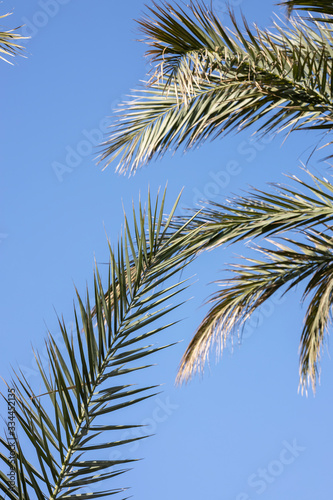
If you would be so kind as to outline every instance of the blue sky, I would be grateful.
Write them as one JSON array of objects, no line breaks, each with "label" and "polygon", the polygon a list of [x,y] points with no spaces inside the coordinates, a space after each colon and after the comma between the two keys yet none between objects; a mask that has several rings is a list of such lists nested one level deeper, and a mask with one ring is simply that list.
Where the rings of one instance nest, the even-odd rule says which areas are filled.
[{"label": "blue sky", "polygon": [[[278,136],[272,141],[255,141],[250,130],[212,142],[185,154],[168,155],[144,168],[131,178],[115,174],[113,165],[102,171],[95,161],[97,143],[104,132],[113,108],[143,79],[148,68],[143,56],[145,47],[140,43],[135,21],[144,11],[144,1],[80,0],[16,0],[15,4],[6,0],[1,3],[3,13],[15,9],[8,22],[11,26],[25,24],[27,59],[18,58],[13,66],[2,63],[0,70],[4,89],[2,103],[0,210],[1,322],[0,375],[8,379],[11,365],[22,369],[31,383],[39,385],[30,344],[43,352],[43,341],[48,329],[56,335],[58,331],[55,310],[71,325],[74,284],[83,293],[87,282],[91,287],[94,259],[100,264],[108,260],[106,234],[115,243],[123,220],[122,205],[130,211],[132,201],[146,200],[149,185],[153,194],[168,183],[168,209],[184,186],[180,207],[192,207],[201,199],[220,201],[253,185],[261,188],[271,181],[285,181],[284,173],[297,173],[308,147],[316,141],[316,134],[293,135],[282,146],[283,138]],[[333,368],[327,350],[322,357],[322,379],[315,398],[298,395],[298,348],[304,312],[300,305],[300,292],[292,293],[287,300],[272,301],[247,327],[242,344],[226,350],[219,364],[215,364],[214,354],[204,377],[198,377],[186,387],[175,388],[174,381],[181,355],[207,308],[201,304],[217,287],[211,282],[223,277],[223,268],[244,250],[239,246],[215,251],[201,257],[187,272],[194,284],[188,293],[191,299],[178,314],[184,321],[165,334],[168,341],[185,341],[155,357],[157,365],[145,378],[164,385],[164,393],[131,410],[130,418],[146,423],[155,436],[139,443],[133,453],[143,458],[127,476],[120,476],[113,486],[130,486],[134,498],[156,499],[182,498],[219,500],[296,499],[309,500],[327,498],[332,490],[332,396]],[[283,10],[270,1],[234,0],[231,5],[242,9],[249,21],[271,27],[273,10],[283,16]],[[217,13],[227,21],[224,2],[212,0]],[[325,166],[312,163],[313,171],[328,174]]]}]

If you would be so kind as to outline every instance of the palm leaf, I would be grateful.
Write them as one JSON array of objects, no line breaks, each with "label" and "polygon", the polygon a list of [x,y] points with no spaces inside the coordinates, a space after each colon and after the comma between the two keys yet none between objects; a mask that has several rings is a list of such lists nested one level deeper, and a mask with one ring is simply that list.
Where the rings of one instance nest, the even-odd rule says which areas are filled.
[{"label": "palm leaf", "polygon": [[145,36],[144,40],[149,46],[147,53],[153,67],[153,73],[145,88],[136,92],[130,100],[123,103],[119,110],[119,119],[114,123],[110,137],[103,145],[104,150],[100,158],[106,165],[118,158],[118,170],[133,172],[140,166],[172,149],[182,146],[186,149],[209,138],[213,139],[229,131],[238,131],[258,122],[257,129],[263,133],[276,132],[287,129],[314,128],[324,131],[332,129],[332,84],[331,80],[333,47],[331,30],[325,24],[313,22],[310,26],[302,19],[291,19],[291,26],[276,22],[274,32],[257,28],[250,29],[245,20],[241,27],[231,13],[233,32],[226,30],[211,9],[201,2],[195,3],[191,2],[187,13],[179,6],[166,3],[149,8],[150,15],[139,21],[140,27]]},{"label": "palm leaf", "polygon": [[[272,237],[285,233],[292,234],[297,242],[300,232],[307,235],[316,246],[312,253],[320,255],[319,247],[324,248],[327,261],[331,258],[331,239],[323,235],[319,237],[318,232],[326,229],[333,219],[333,185],[326,179],[317,177],[307,172],[310,178],[310,183],[293,176],[294,186],[273,185],[276,191],[262,191],[254,189],[245,196],[237,197],[225,204],[212,203],[207,208],[203,208],[186,226],[184,236],[189,242],[184,250],[191,258],[203,251],[244,240]],[[244,274],[230,282],[237,285],[225,290],[212,299],[217,304],[204,319],[193,338],[184,355],[177,378],[179,382],[189,380],[194,373],[202,370],[212,345],[216,343],[223,348],[223,344],[232,331],[244,322],[257,307],[288,280],[293,281],[295,286],[298,269],[297,265],[293,267],[293,261],[300,262],[317,277],[310,281],[305,295],[313,292],[314,296],[307,313],[305,325],[301,339],[301,353],[300,362],[302,387],[308,377],[314,387],[318,371],[317,367],[322,340],[329,316],[329,296],[324,291],[326,285],[329,292],[331,268],[327,265],[325,279],[322,285],[315,271],[319,261],[314,255],[313,261],[307,261],[307,257],[285,251],[288,262],[286,266],[279,265],[275,273],[276,260],[280,254],[264,250],[274,264],[260,263],[257,267],[249,269],[244,266]],[[183,227],[188,218],[184,216],[175,219],[170,226],[173,231]],[[260,278],[260,268],[265,269],[265,276]],[[306,247],[299,243],[298,248],[304,251]],[[321,304],[321,296],[325,302]],[[307,277],[304,270],[303,278]]]},{"label": "palm leaf", "polygon": [[276,235],[287,231],[311,228],[321,224],[327,224],[333,221],[333,186],[327,179],[314,176],[311,172],[307,172],[310,178],[309,183],[295,176],[290,177],[294,185],[271,184],[274,190],[268,191],[253,189],[244,196],[238,196],[223,204],[211,202],[205,206],[197,213],[192,210],[188,212],[194,215],[190,221],[188,216],[176,217],[172,222],[171,227],[173,231],[185,227],[184,235],[188,237],[187,251],[190,257],[199,252],[243,240]]},{"label": "palm leaf", "polygon": [[[28,37],[24,37],[17,33],[14,32],[21,28],[19,27],[10,30],[0,31],[0,59],[1,59],[11,64],[6,58],[8,56],[12,57],[16,55],[22,55],[23,47],[16,42],[19,40],[25,39]],[[4,18],[10,15],[10,13],[0,16],[0,19]]]},{"label": "palm leaf", "polygon": [[287,0],[279,4],[281,5],[285,5],[288,10],[289,16],[293,10],[303,10],[320,13],[323,17],[316,20],[320,20],[318,21],[332,22],[333,9],[333,5],[331,0],[319,0],[315,2],[312,0]]},{"label": "palm leaf", "polygon": [[[212,345],[217,343],[218,351],[222,351],[228,338],[235,331],[240,335],[242,326],[255,310],[274,294],[278,292],[285,293],[304,280],[308,282],[303,297],[312,296],[306,315],[300,345],[300,381],[302,388],[306,387],[307,378],[311,381],[314,391],[318,374],[318,364],[325,333],[331,318],[333,299],[333,268],[332,237],[315,232],[311,234],[304,232],[308,239],[307,243],[297,242],[297,249],[281,244],[274,243],[279,249],[258,248],[265,255],[266,260],[245,259],[247,263],[233,266],[233,271],[237,274],[233,278],[219,282],[224,288],[209,301],[215,303],[198,328],[183,357],[178,374],[178,382],[189,380],[194,373],[202,371]],[[296,245],[295,240],[285,239],[289,244]]]},{"label": "palm leaf", "polygon": [[[169,283],[168,279],[185,266],[190,259],[182,251],[181,238],[165,240],[164,235],[168,229],[171,219],[162,225],[165,193],[159,207],[158,198],[152,211],[150,197],[148,213],[140,205],[139,214],[134,220],[135,238],[131,233],[125,219],[126,237],[121,235],[116,252],[110,248],[110,261],[107,293],[103,288],[97,265],[94,280],[94,306],[87,291],[85,303],[77,291],[78,307],[74,307],[75,325],[75,335],[67,331],[63,319],[58,319],[66,351],[63,353],[50,333],[46,343],[49,365],[47,372],[36,353],[36,357],[44,387],[37,395],[22,373],[17,373],[8,387],[15,391],[16,401],[15,417],[20,426],[20,433],[24,434],[35,453],[29,461],[21,440],[16,437],[15,461],[16,487],[12,488],[5,474],[0,474],[0,490],[12,500],[50,499],[98,498],[123,492],[123,488],[106,489],[85,494],[84,488],[93,483],[103,483],[125,472],[136,457],[125,457],[121,460],[105,459],[105,450],[123,446],[139,438],[118,440],[119,430],[130,428],[137,424],[122,426],[117,417],[120,411],[156,394],[157,386],[137,387],[122,381],[124,375],[146,368],[152,365],[140,364],[144,358],[169,346],[157,347],[150,343],[151,338],[172,324],[155,323],[175,307],[165,305],[187,285],[182,282]],[[5,467],[10,466],[5,454],[1,452],[0,459]],[[104,416],[112,417],[112,425],[103,421]],[[8,453],[7,441],[3,438],[0,442]]]}]

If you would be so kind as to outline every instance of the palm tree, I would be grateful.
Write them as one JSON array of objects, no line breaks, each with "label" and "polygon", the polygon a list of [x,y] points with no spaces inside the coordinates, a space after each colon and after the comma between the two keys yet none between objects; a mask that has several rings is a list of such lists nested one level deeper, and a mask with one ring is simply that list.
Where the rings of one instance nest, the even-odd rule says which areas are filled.
[{"label": "palm tree", "polygon": [[[324,138],[333,128],[333,41],[332,30],[333,12],[332,1],[319,2],[288,0],[284,2],[291,17],[294,10],[312,10],[317,14],[293,17],[275,24],[272,31],[249,27],[244,18],[241,26],[231,11],[230,16],[234,30],[226,30],[213,11],[200,0],[191,2],[186,11],[181,5],[154,2],[147,15],[138,22],[148,48],[146,55],[153,68],[146,85],[121,107],[110,137],[103,145],[101,160],[106,166],[117,159],[117,171],[133,173],[141,166],[173,149],[190,148],[208,139],[214,139],[234,131],[238,132],[252,125],[262,135],[313,129],[321,132]],[[238,197],[229,205],[215,205],[201,212],[188,227],[188,253],[194,255],[205,249],[250,237],[273,236],[286,232],[284,243],[272,242],[263,248],[258,248],[262,255],[261,260],[245,260],[244,264],[233,268],[235,275],[231,280],[222,282],[224,289],[212,298],[214,305],[197,330],[181,361],[178,381],[188,380],[196,371],[202,370],[212,344],[216,343],[222,349],[231,332],[239,330],[251,313],[276,291],[284,292],[305,279],[304,297],[310,296],[300,347],[300,382],[303,389],[309,380],[315,390],[320,353],[331,315],[332,285],[331,227],[327,225],[332,219],[332,185],[323,179],[313,178],[308,185],[297,179],[298,187],[305,188],[306,193],[278,186],[279,193],[251,192],[248,198]],[[200,229],[193,240],[189,229]]]},{"label": "palm tree", "polygon": [[[103,483],[123,473],[136,458],[131,456],[120,460],[105,459],[105,451],[141,438],[119,440],[119,430],[135,427],[116,420],[106,423],[103,417],[113,415],[153,395],[157,386],[133,388],[127,381],[131,373],[150,366],[140,360],[168,346],[156,347],[145,342],[171,324],[154,323],[170,311],[164,302],[177,295],[188,283],[179,282],[178,273],[201,252],[228,243],[263,236],[275,243],[258,249],[264,256],[256,260],[245,259],[244,264],[235,266],[235,276],[224,284],[226,289],[212,298],[214,305],[199,327],[184,356],[179,373],[179,380],[186,380],[203,367],[211,345],[217,342],[222,347],[228,336],[240,327],[253,311],[275,292],[285,292],[305,279],[304,297],[311,296],[301,338],[301,384],[309,377],[314,387],[318,372],[318,363],[331,312],[333,283],[332,236],[330,223],[333,217],[333,184],[310,174],[310,182],[294,178],[295,187],[276,186],[275,192],[254,191],[225,205],[213,204],[187,217],[174,217],[177,201],[167,219],[163,219],[165,195],[153,205],[148,195],[147,211],[140,204],[138,214],[134,210],[132,231],[125,214],[123,231],[115,251],[109,246],[110,259],[107,285],[103,286],[97,265],[95,270],[93,299],[87,291],[85,302],[77,292],[77,305],[74,309],[75,332],[68,332],[63,319],[59,319],[64,345],[63,351],[50,333],[47,342],[49,369],[47,373],[37,353],[36,357],[44,387],[38,394],[21,373],[17,373],[8,385],[8,435],[1,439],[0,461],[6,469],[0,469],[0,489],[10,500],[96,498],[124,492],[123,488],[84,492],[85,488]],[[107,164],[120,154],[119,169],[135,171],[139,165],[184,143],[186,147],[233,129],[246,127],[258,120],[263,134],[285,129],[308,128],[322,129],[326,133],[332,126],[331,94],[332,40],[329,27],[323,21],[294,19],[288,29],[277,26],[274,33],[257,30],[254,34],[245,23],[243,33],[232,16],[236,34],[229,35],[212,12],[201,3],[191,3],[190,14],[167,3],[149,9],[155,18],[144,19],[140,24],[150,46],[149,53],[155,67],[147,88],[139,96],[124,106],[121,118],[105,148],[103,159]],[[27,447],[19,440],[11,424],[16,420],[29,442]],[[329,2],[319,2],[316,11],[329,16]],[[290,11],[309,3],[289,1]],[[283,244],[270,238],[286,232]]]}]

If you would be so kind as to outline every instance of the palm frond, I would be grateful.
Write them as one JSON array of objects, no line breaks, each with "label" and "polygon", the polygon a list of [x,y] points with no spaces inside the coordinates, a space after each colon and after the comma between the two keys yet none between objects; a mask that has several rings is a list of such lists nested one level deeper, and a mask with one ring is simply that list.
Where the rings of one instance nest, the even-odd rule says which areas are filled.
[{"label": "palm frond", "polygon": [[140,166],[172,149],[182,146],[186,149],[209,138],[213,139],[227,132],[242,130],[258,121],[258,131],[265,133],[308,128],[332,130],[332,69],[333,37],[330,29],[322,23],[313,22],[310,26],[302,19],[292,19],[290,26],[283,23],[275,23],[274,31],[251,29],[245,21],[241,27],[231,13],[234,28],[232,32],[225,29],[212,10],[203,3],[190,3],[188,13],[180,7],[166,3],[149,8],[150,16],[140,20],[139,24],[149,48],[147,55],[153,66],[153,73],[145,88],[134,94],[131,100],[123,103],[119,110],[119,119],[112,125],[110,138],[102,145],[104,149],[100,160],[106,165],[118,158],[117,170],[133,172]]},{"label": "palm frond", "polygon": [[[305,388],[307,380],[311,381],[314,391],[318,374],[318,364],[325,333],[331,317],[333,300],[333,270],[332,237],[314,232],[310,234],[306,232],[308,243],[297,242],[297,249],[276,242],[277,250],[258,248],[265,255],[266,260],[245,259],[247,263],[233,266],[236,277],[219,282],[224,288],[209,301],[215,303],[197,330],[182,359],[178,375],[178,382],[188,381],[195,372],[202,371],[212,345],[217,344],[218,351],[222,352],[228,338],[235,331],[241,336],[241,328],[255,310],[274,294],[278,292],[285,293],[303,281],[308,281],[303,297],[313,294],[307,310],[300,345],[300,385]],[[288,244],[296,245],[295,240],[285,239]]]},{"label": "palm frond", "polygon": [[[28,38],[14,32],[20,29],[19,27],[13,29],[9,30],[2,31],[0,27],[0,59],[1,59],[11,64],[13,64],[5,58],[8,56],[12,57],[18,55],[22,55],[23,46],[18,44],[17,41]],[[0,20],[10,15],[10,13],[0,16]]]},{"label": "palm frond", "polygon": [[[294,235],[296,242],[299,238],[299,232],[307,234],[311,231],[326,231],[333,219],[333,186],[327,179],[317,177],[307,172],[312,182],[307,182],[294,176],[290,177],[297,186],[285,186],[273,183],[276,192],[262,191],[254,189],[245,196],[237,197],[224,204],[212,203],[206,208],[201,209],[186,226],[184,237],[187,236],[188,245],[186,250],[190,258],[205,250],[244,240],[272,237],[285,233]],[[198,331],[193,338],[183,358],[178,376],[178,381],[188,380],[197,371],[202,370],[211,345],[216,341],[223,344],[232,329],[248,317],[250,309],[247,300],[253,300],[256,308],[282,285],[284,268],[280,266],[278,277],[274,273],[274,265],[261,264],[258,267],[259,273],[261,265],[267,270],[267,283],[260,281],[255,272],[248,274],[246,287],[263,285],[257,297],[238,294],[239,288],[230,288],[220,295],[224,297],[223,308],[219,303],[203,321]],[[314,385],[320,349],[329,309],[318,305],[311,310],[311,306],[308,310],[308,318],[302,334],[301,347],[302,385],[308,376]],[[172,230],[182,227],[189,217],[177,217],[171,224]],[[330,244],[326,236],[322,235],[322,239],[326,241],[326,253],[330,259]],[[322,325],[320,325],[320,315],[314,320],[315,311],[324,311]],[[314,296],[312,304],[320,300],[321,288]],[[307,346],[313,341],[314,347],[308,350]],[[293,274],[289,272],[288,279],[294,280]],[[312,233],[311,241],[314,242],[315,237]],[[271,277],[273,285],[268,282]],[[315,289],[310,287],[309,292]],[[274,254],[268,254],[270,258]]]},{"label": "palm frond", "polygon": [[[49,366],[47,371],[37,354],[36,358],[44,387],[37,395],[22,373],[17,373],[8,387],[15,392],[16,402],[15,417],[23,434],[36,454],[29,461],[21,439],[16,436],[15,459],[16,485],[13,489],[5,473],[0,473],[0,490],[12,500],[49,499],[99,498],[123,492],[123,487],[85,493],[83,488],[96,483],[105,483],[126,471],[135,458],[126,456],[122,459],[105,459],[105,452],[111,448],[123,446],[142,437],[118,440],[119,431],[137,426],[136,424],[124,426],[119,422],[118,412],[153,396],[158,386],[136,387],[123,381],[124,376],[152,365],[140,363],[144,358],[169,346],[165,345],[157,347],[150,343],[151,338],[173,324],[156,323],[178,305],[172,307],[165,304],[188,285],[175,279],[171,284],[169,279],[186,266],[190,259],[182,253],[180,239],[165,238],[171,218],[162,224],[165,193],[162,202],[152,206],[150,196],[147,211],[140,205],[138,214],[134,219],[134,234],[130,230],[125,217],[125,232],[120,238],[116,252],[109,245],[110,257],[107,292],[103,288],[97,265],[94,277],[94,305],[87,290],[85,303],[77,291],[78,307],[74,307],[75,333],[68,332],[63,319],[58,319],[64,347],[63,351],[50,333],[46,344]],[[6,468],[10,465],[5,453],[0,453],[0,459]],[[0,440],[7,454],[9,450],[6,439]],[[105,416],[112,420],[106,423]]]},{"label": "palm frond", "polygon": [[279,4],[287,7],[289,16],[293,10],[298,10],[316,12],[320,13],[324,17],[316,19],[319,21],[332,22],[333,20],[332,15],[333,17],[333,5],[331,0],[319,0],[314,2],[313,0],[287,0]]},{"label": "palm frond", "polygon": [[[205,250],[247,239],[274,236],[290,230],[307,229],[332,222],[333,218],[333,185],[326,179],[315,176],[307,171],[311,182],[306,182],[296,176],[289,177],[295,184],[291,186],[272,183],[274,190],[268,191],[253,189],[244,196],[237,196],[223,204],[211,202],[208,206],[203,208],[189,221],[188,216],[176,217],[172,223],[172,229],[178,229],[186,224],[185,232],[189,239],[188,249],[189,255]],[[189,211],[190,214],[195,212]]]}]

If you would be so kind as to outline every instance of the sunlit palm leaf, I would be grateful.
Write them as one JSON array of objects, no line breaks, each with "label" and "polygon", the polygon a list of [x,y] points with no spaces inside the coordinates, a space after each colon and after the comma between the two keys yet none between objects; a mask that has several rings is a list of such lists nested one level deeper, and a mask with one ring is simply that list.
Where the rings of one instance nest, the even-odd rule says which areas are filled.
[{"label": "sunlit palm leaf", "polygon": [[118,170],[134,172],[140,166],[172,149],[176,149],[181,145],[188,148],[208,137],[212,139],[229,131],[242,129],[259,120],[258,130],[265,132],[304,128],[332,129],[333,124],[332,83],[331,76],[332,70],[333,38],[330,29],[321,23],[306,24],[303,20],[292,20],[291,25],[276,24],[273,32],[256,28],[250,29],[246,23],[241,28],[232,15],[233,33],[225,29],[212,10],[200,3],[191,3],[186,13],[181,7],[165,3],[149,8],[151,15],[138,22],[150,48],[147,53],[153,65],[153,75],[147,85],[119,109],[119,120],[115,122],[111,136],[104,144],[104,151],[100,159],[107,165],[118,157]]},{"label": "sunlit palm leaf", "polygon": [[[299,231],[309,232],[317,227],[322,230],[333,221],[333,185],[327,180],[314,176],[308,172],[311,182],[306,182],[293,176],[294,186],[273,185],[276,192],[253,190],[245,197],[237,197],[225,204],[213,203],[201,210],[185,228],[185,234],[188,238],[188,246],[186,250],[190,257],[205,250],[242,240],[274,236],[278,234],[294,232],[295,242],[299,240]],[[204,320],[189,346],[183,358],[178,376],[178,381],[187,380],[197,371],[203,369],[211,345],[226,338],[234,326],[247,318],[253,304],[246,300],[255,300],[256,307],[275,290],[268,279],[282,287],[284,277],[280,278],[274,274],[275,270],[274,265],[265,265],[267,284],[259,280],[256,271],[248,275],[243,288],[247,290],[256,289],[256,283],[260,289],[258,297],[238,294],[239,289],[230,288],[219,295],[224,300],[223,307],[218,303]],[[311,307],[308,311],[308,317],[301,341],[302,348],[301,352],[302,384],[308,375],[314,384],[323,332],[326,326],[328,314],[327,309],[316,307],[310,315]],[[173,230],[183,227],[188,218],[183,216],[175,219],[172,224]],[[331,240],[322,235],[327,256],[331,259]],[[310,327],[314,311],[324,311],[321,325],[319,315]],[[312,304],[321,298],[316,291]],[[311,350],[306,349],[311,343],[315,346]],[[295,279],[291,272],[288,279]],[[311,235],[311,241],[314,242],[315,236]],[[279,273],[283,271],[280,265]]]},{"label": "sunlit palm leaf", "polygon": [[[136,363],[168,346],[156,347],[146,341],[171,324],[153,324],[174,308],[164,305],[184,288],[183,282],[171,282],[167,280],[188,263],[188,256],[182,253],[181,232],[174,231],[177,243],[170,237],[166,242],[164,236],[169,227],[170,220],[162,225],[164,197],[160,206],[151,206],[150,197],[147,212],[140,205],[139,213],[134,222],[135,229],[133,236],[125,220],[125,234],[120,238],[117,251],[110,250],[110,262],[108,284],[105,293],[97,267],[94,279],[94,304],[91,304],[88,291],[85,304],[77,292],[78,310],[74,309],[76,327],[74,334],[67,331],[63,320],[59,320],[63,341],[62,350],[50,333],[46,344],[49,366],[46,371],[38,355],[36,357],[44,387],[37,395],[22,373],[17,374],[8,387],[15,391],[16,401],[15,417],[20,425],[20,433],[25,435],[36,454],[28,462],[21,440],[17,440],[15,453],[17,482],[13,491],[5,474],[0,474],[0,490],[12,500],[95,498],[121,493],[123,489],[109,489],[110,479],[126,471],[128,466],[135,458],[126,456],[120,460],[107,459],[105,453],[108,449],[125,445],[143,437],[119,440],[119,430],[129,429],[137,425],[123,425],[117,421],[118,411],[126,408],[154,395],[157,386],[138,387],[122,382],[123,375],[148,367]],[[106,489],[85,495],[84,488],[99,481],[109,485]],[[6,453],[0,454],[0,459],[6,468],[10,465],[6,455],[8,448],[5,440],[1,440]],[[105,416],[112,416],[112,425],[100,419]]]},{"label": "sunlit palm leaf", "polygon": [[[195,372],[202,371],[209,354],[212,344],[217,344],[218,350],[222,351],[230,335],[235,331],[240,336],[242,326],[255,310],[274,294],[278,292],[285,293],[304,280],[308,281],[303,297],[310,295],[311,300],[307,310],[300,346],[300,383],[304,389],[308,377],[314,390],[318,373],[318,363],[325,333],[331,317],[333,300],[333,268],[332,237],[314,233],[308,236],[309,243],[297,243],[297,248],[275,243],[280,249],[274,250],[263,248],[258,249],[265,255],[266,260],[246,259],[247,263],[233,266],[236,276],[228,280],[224,280],[219,283],[224,287],[209,301],[215,304],[206,316],[196,332],[183,357],[178,376],[178,382],[187,381]],[[284,240],[291,244],[296,245],[294,240]]]},{"label": "sunlit palm leaf", "polygon": [[[14,29],[2,31],[0,27],[0,59],[10,63],[6,57],[8,56],[12,57],[16,55],[21,54],[23,47],[16,42],[26,38],[15,32],[19,29],[19,27]],[[8,12],[7,14],[0,16],[0,20],[10,15]]]}]

